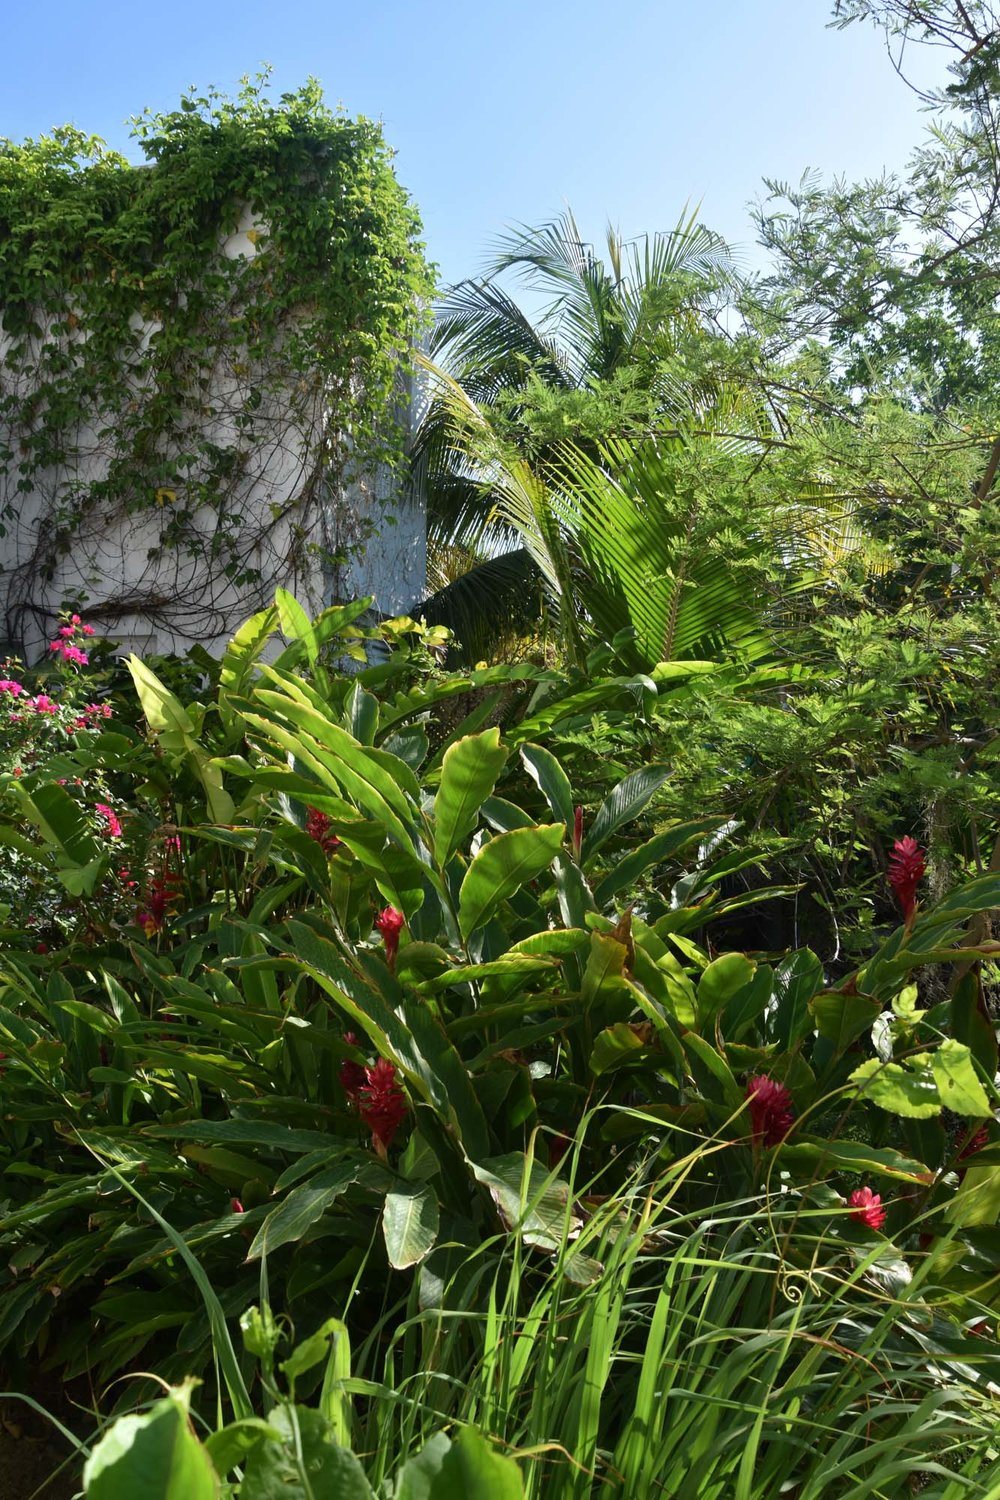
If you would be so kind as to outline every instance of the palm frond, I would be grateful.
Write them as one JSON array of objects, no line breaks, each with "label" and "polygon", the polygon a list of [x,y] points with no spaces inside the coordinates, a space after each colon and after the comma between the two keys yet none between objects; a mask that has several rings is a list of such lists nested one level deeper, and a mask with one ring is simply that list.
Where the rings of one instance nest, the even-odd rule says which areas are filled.
[{"label": "palm frond", "polygon": [[412,612],[417,619],[422,616],[428,624],[446,626],[453,634],[457,643],[457,662],[470,664],[494,658],[499,648],[534,631],[545,613],[546,593],[544,582],[529,551],[523,547],[475,564],[415,607]]}]

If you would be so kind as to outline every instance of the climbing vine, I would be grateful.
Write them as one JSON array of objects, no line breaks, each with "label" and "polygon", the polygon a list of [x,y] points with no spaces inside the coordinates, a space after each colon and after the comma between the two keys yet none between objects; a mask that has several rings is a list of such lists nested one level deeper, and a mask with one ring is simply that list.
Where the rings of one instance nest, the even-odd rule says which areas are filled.
[{"label": "climbing vine", "polygon": [[7,638],[16,642],[38,636],[67,597],[87,604],[89,618],[109,626],[134,616],[190,640],[225,630],[231,610],[254,606],[277,580],[295,583],[314,551],[335,546],[330,519],[348,467],[354,476],[395,458],[400,436],[390,413],[431,286],[415,209],[396,179],[379,125],[329,111],[315,82],[272,101],[264,77],[245,81],[235,101],[215,93],[183,96],[176,111],[131,122],[145,162],[138,167],[97,139],[66,126],[39,140],[0,141],[0,557]]}]

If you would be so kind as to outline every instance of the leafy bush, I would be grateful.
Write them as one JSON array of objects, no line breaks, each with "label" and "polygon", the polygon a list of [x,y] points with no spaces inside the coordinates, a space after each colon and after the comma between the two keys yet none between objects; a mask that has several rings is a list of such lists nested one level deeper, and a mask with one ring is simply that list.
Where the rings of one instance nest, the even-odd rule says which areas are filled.
[{"label": "leafy bush", "polygon": [[[41,764],[12,794],[10,835],[81,904],[57,951],[8,950],[0,961],[4,1186],[0,1347],[13,1374],[28,1360],[101,1382],[141,1361],[173,1384],[216,1365],[236,1420],[252,1416],[251,1365],[233,1354],[226,1323],[266,1305],[325,1359],[331,1308],[350,1331],[361,1452],[409,1456],[450,1422],[467,1423],[534,1457],[527,1493],[578,1497],[655,1462],[634,1413],[661,1408],[666,1312],[687,1305],[694,1335],[681,1352],[677,1390],[710,1389],[720,1423],[736,1402],[743,1417],[713,1442],[699,1401],[658,1428],[654,1474],[702,1466],[705,1494],[747,1493],[751,1475],[801,1466],[806,1495],[823,1477],[799,1447],[805,1421],[840,1433],[845,1495],[893,1449],[904,1471],[992,1464],[976,1414],[990,1409],[991,1338],[970,1347],[966,1326],[996,1319],[996,1041],[972,964],[992,950],[969,927],[1000,901],[1000,876],[986,875],[921,908],[919,854],[901,846],[895,870],[905,918],[853,973],[831,985],[813,952],[715,952],[710,925],[748,900],[719,894],[722,881],[754,856],[732,846],[733,826],[707,813],[666,824],[655,810],[668,767],[641,763],[585,809],[546,740],[603,706],[611,714],[658,691],[652,679],[580,681],[528,665],[443,674],[412,621],[382,628],[394,649],[354,674],[337,664],[366,645],[355,605],[309,620],[285,595],[239,632],[201,702],[183,702],[142,662],[129,664],[141,710],[118,714],[125,730],[59,754],[98,759],[122,807],[122,838],[141,848],[142,888],[123,912],[105,894],[121,882],[114,838],[80,840],[76,807]],[[432,716],[453,698],[515,688],[505,726],[482,727],[496,705],[488,695],[431,745]],[[264,660],[277,624],[290,644]],[[879,1405],[884,1384],[896,1380],[900,1401]],[[933,981],[933,965],[952,967],[953,985]]]}]

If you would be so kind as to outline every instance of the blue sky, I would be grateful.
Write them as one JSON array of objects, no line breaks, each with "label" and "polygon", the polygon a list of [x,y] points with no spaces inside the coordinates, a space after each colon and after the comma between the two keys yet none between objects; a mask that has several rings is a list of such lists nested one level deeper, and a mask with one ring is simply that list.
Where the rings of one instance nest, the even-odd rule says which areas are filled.
[{"label": "blue sky", "polygon": [[686,201],[701,201],[703,218],[755,260],[747,202],[759,193],[763,176],[797,179],[806,168],[857,178],[902,165],[924,128],[917,101],[891,69],[880,34],[870,29],[827,30],[828,0],[629,0],[506,0],[502,5],[471,0],[173,0],[166,8],[103,0],[85,7],[76,0],[10,0],[0,24],[4,79],[0,100],[0,134],[17,140],[69,121],[128,151],[128,115],[172,107],[188,84],[234,90],[240,76],[270,62],[276,93],[316,76],[331,103],[383,120],[401,179],[421,208],[428,250],[446,281],[477,271],[493,238],[512,222],[542,223],[570,203],[585,233],[598,237],[609,217],[627,234],[673,227]]}]

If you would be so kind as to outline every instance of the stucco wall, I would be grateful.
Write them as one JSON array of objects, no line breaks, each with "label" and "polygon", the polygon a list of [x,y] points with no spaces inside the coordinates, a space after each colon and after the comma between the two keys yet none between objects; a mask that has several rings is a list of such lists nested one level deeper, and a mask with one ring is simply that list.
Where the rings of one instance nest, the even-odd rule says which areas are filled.
[{"label": "stucco wall", "polygon": [[[388,471],[335,486],[324,469],[326,411],[322,386],[296,375],[271,391],[263,387],[232,342],[220,351],[199,413],[200,435],[238,455],[240,479],[227,506],[229,538],[252,537],[269,526],[265,543],[246,552],[244,573],[262,576],[227,579],[212,557],[218,543],[219,517],[210,506],[188,506],[194,549],[161,546],[161,532],[173,506],[185,506],[183,483],[169,482],[156,492],[156,504],[128,516],[94,502],[94,489],[107,475],[116,412],[95,410],[70,436],[62,464],[36,476],[32,490],[21,491],[15,464],[0,465],[0,513],[5,534],[0,537],[0,643],[31,660],[44,650],[60,608],[70,602],[110,636],[136,652],[184,651],[194,642],[218,651],[245,617],[270,599],[277,584],[290,589],[312,613],[324,605],[371,593],[381,614],[405,613],[424,593],[426,528],[422,504]],[[75,532],[73,548],[57,559],[50,577],[39,576],[36,563],[60,514],[72,508]],[[255,256],[262,228],[245,212],[235,233],[220,237],[220,252],[229,259]],[[135,346],[121,350],[123,362],[147,346],[161,325],[134,319]],[[30,372],[20,375],[2,362],[10,344],[0,313],[0,381],[30,383]],[[253,400],[253,437],[247,440],[239,419]]]}]

